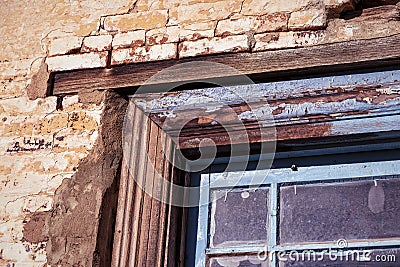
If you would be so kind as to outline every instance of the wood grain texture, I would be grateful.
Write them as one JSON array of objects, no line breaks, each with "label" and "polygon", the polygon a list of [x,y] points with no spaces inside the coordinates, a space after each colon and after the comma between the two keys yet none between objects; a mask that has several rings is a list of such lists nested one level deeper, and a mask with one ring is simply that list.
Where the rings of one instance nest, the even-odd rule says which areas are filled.
[{"label": "wood grain texture", "polygon": [[[141,191],[144,191],[143,195],[141,216],[140,217],[140,228],[137,234],[140,238],[138,239],[136,251],[137,257],[137,266],[150,266],[146,264],[146,259],[148,254],[154,254],[154,252],[148,250],[148,245],[150,242],[154,242],[154,240],[150,240],[150,229],[152,224],[157,222],[152,222],[152,215],[155,211],[152,206],[154,182],[159,181],[154,178],[156,174],[154,167],[156,162],[155,161],[157,153],[157,149],[162,147],[157,146],[157,142],[159,137],[160,128],[154,123],[150,122],[150,134],[148,138],[148,147],[146,155],[146,164],[142,168],[145,170],[143,175],[144,179],[143,188],[140,188]],[[134,254],[134,251],[130,252]]]},{"label": "wood grain texture", "polygon": [[[126,89],[126,92],[134,93],[136,87],[141,85],[152,76],[162,70],[179,63],[202,61],[221,63],[234,68],[243,74],[252,75],[260,75],[266,73],[266,76],[275,77],[293,71],[315,72],[317,70],[321,72],[336,71],[358,68],[373,67],[397,64],[400,58],[400,50],[397,46],[400,42],[400,33],[392,36],[367,40],[361,40],[313,46],[311,47],[252,53],[241,53],[205,56],[188,59],[141,63],[119,66],[108,69],[101,69],[81,70],[54,74],[53,95],[69,94],[84,90]],[[164,85],[183,81],[190,82],[225,77],[226,73],[193,67],[184,72],[170,73],[160,76],[154,84]]]},{"label": "wood grain texture", "polygon": [[[166,253],[166,242],[168,231],[167,226],[169,207],[168,203],[161,203],[160,212],[160,216],[158,228],[157,241],[155,244],[156,248],[156,262],[155,266],[163,266]],[[165,181],[161,186],[161,199],[167,199],[169,195],[169,188],[166,182],[171,180],[172,170],[172,165],[168,163],[168,158],[172,158],[176,150],[173,147],[171,139],[167,137],[166,133],[162,131],[161,135],[163,142],[165,146],[164,150],[163,159],[164,164],[160,168],[162,174]]]},{"label": "wood grain texture", "polygon": [[[165,204],[160,201],[163,191],[163,185],[166,184],[162,182],[158,182],[159,180],[153,178],[153,196],[156,196],[151,199],[151,216],[149,226],[149,235],[147,247],[147,251],[152,252],[147,254],[145,266],[157,266],[157,255],[162,247],[158,245],[162,237],[164,225],[161,221],[165,216],[162,209]],[[157,150],[156,156],[154,160],[154,165],[155,171],[154,175],[164,175],[164,167],[165,165],[169,166],[168,162],[169,161],[165,160],[164,154],[166,150],[167,143],[166,139],[162,137],[163,132],[159,129],[156,146]],[[164,177],[160,177],[158,178],[164,179]],[[168,172],[166,176],[168,178]]]},{"label": "wood grain texture", "polygon": [[[133,216],[133,210],[132,212],[135,187],[134,180],[129,178],[135,173],[135,166],[137,165],[137,161],[134,155],[139,151],[140,147],[136,145],[131,148],[131,153],[127,153],[124,150],[122,169],[124,171],[121,176],[119,193],[118,198],[118,209],[116,219],[115,235],[113,249],[112,266],[124,266],[126,263],[132,231],[132,225],[131,220]],[[134,123],[142,124],[144,117],[138,108],[130,106],[130,111],[134,119],[130,121],[135,130],[133,131],[131,136],[126,136],[126,141],[135,144],[139,143],[140,138],[142,135],[139,131],[139,127],[135,127]]]},{"label": "wood grain texture", "polygon": [[121,178],[118,200],[118,210],[116,222],[112,264],[113,267],[121,266],[177,266],[181,261],[179,253],[180,244],[182,239],[179,219],[182,215],[182,209],[163,202],[173,197],[170,186],[166,182],[180,183],[182,179],[182,172],[175,170],[170,159],[174,156],[175,146],[159,126],[143,113],[139,108],[130,106],[131,119],[127,122],[132,129],[131,134],[124,139],[130,146],[129,150],[125,149],[123,171]]},{"label": "wood grain texture", "polygon": [[[164,103],[161,95],[155,101],[147,102],[145,106],[151,107],[147,111],[152,121],[156,122],[182,149],[188,149],[200,146],[207,146],[211,143],[207,139],[212,140],[218,147],[233,144],[243,144],[284,140],[354,134],[400,130],[398,114],[400,114],[400,84],[398,80],[399,70],[380,73],[379,77],[388,77],[394,75],[389,81],[381,81],[377,79],[372,79],[372,74],[363,74],[362,79],[348,80],[344,78],[344,84],[356,81],[361,81],[356,83],[342,87],[335,84],[330,87],[323,87],[319,84],[314,89],[310,89],[311,83],[306,85],[299,83],[299,90],[289,85],[281,90],[270,92],[277,99],[267,100],[271,95],[264,96],[263,93],[258,94],[254,86],[253,103],[246,102],[231,104],[217,101],[218,105],[212,102],[198,107],[187,105],[180,98],[179,92],[167,93],[168,100],[176,104],[175,108],[163,109],[157,102]],[[369,84],[362,84],[365,78],[370,78]],[[192,98],[197,99],[198,95],[193,94]],[[209,112],[210,107],[214,107],[213,112]],[[185,93],[185,100],[190,92]],[[251,114],[260,114],[255,117]],[[226,100],[222,94],[221,99]],[[286,94],[286,88],[290,95]]]}]

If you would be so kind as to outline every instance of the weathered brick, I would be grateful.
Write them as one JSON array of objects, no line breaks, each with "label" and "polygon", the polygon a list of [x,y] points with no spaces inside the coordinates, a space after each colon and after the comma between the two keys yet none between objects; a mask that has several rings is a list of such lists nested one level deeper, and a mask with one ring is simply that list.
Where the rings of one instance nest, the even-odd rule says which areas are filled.
[{"label": "weathered brick", "polygon": [[246,32],[254,29],[256,17],[248,16],[236,19],[230,19],[219,21],[217,25],[216,30],[215,32],[216,36],[232,35],[242,34]]},{"label": "weathered brick", "polygon": [[0,100],[0,110],[2,114],[12,116],[24,115],[27,113],[31,113],[37,115],[44,114],[48,114],[56,111],[56,107],[57,99],[56,97],[47,97],[42,99],[38,99],[31,101],[26,97],[22,97],[18,98],[12,98],[8,99]]},{"label": "weathered brick", "polygon": [[108,52],[100,52],[94,53],[88,53],[72,55],[68,55],[60,56],[50,57],[45,60],[48,65],[49,71],[61,71],[77,69],[95,68],[102,67],[106,67],[107,62],[107,58]]},{"label": "weathered brick", "polygon": [[96,140],[98,135],[98,131],[88,131],[82,130],[80,134],[76,134],[77,131],[71,128],[67,128],[61,130],[55,134],[54,146],[53,151],[58,152],[70,151],[72,152],[87,153],[93,146]]},{"label": "weathered brick", "polygon": [[[0,219],[3,221],[0,225],[0,243],[16,242],[15,241],[19,239],[17,238],[22,236],[23,225],[21,221],[23,221],[21,219],[18,220],[18,218],[22,217],[23,213],[22,213],[18,215],[17,220],[20,222],[18,223],[17,224],[15,219],[10,219],[14,216],[9,215],[4,208],[0,211]],[[0,206],[4,207],[9,203],[16,201],[17,196],[10,195],[6,196],[2,195],[4,196],[0,199]],[[0,263],[4,263],[1,261],[0,259]]]},{"label": "weathered brick", "polygon": [[[9,243],[5,242],[0,244],[0,250],[2,251],[2,255],[7,255],[7,260],[0,260],[0,263],[6,263],[2,266],[36,266],[34,267],[41,266],[46,266],[46,262],[41,262],[44,258],[45,250],[46,249],[42,248],[37,251],[31,251],[27,252],[27,246],[21,242],[17,243],[11,242]],[[38,257],[37,261],[32,259],[32,253],[33,254]]]},{"label": "weathered brick", "polygon": [[276,13],[259,16],[256,18],[255,23],[255,30],[253,30],[257,33],[269,32],[282,31],[286,31],[290,13],[286,12],[278,12]]},{"label": "weathered brick", "polygon": [[200,55],[219,53],[228,52],[236,52],[249,50],[248,39],[247,35],[237,35],[239,36],[217,37],[209,39],[201,39],[197,41],[188,41],[182,42],[179,46],[179,57],[183,58],[186,57],[190,57]]},{"label": "weathered brick", "polygon": [[82,44],[83,37],[73,36],[67,36],[69,37],[65,37],[51,40],[51,41],[48,47],[48,55],[50,56],[59,55],[63,55],[68,54],[74,52],[79,52],[80,48],[81,48]]},{"label": "weathered brick", "polygon": [[[63,99],[62,103],[63,111],[68,112],[73,112],[78,110],[82,110],[89,111],[96,110],[100,112],[103,106],[103,103],[96,102],[93,95],[94,94],[86,93],[92,97],[89,99],[94,101],[91,103],[82,103],[82,94],[85,94],[85,92],[80,92],[80,93],[79,97],[78,95],[65,96]],[[103,95],[99,93],[99,99],[101,99],[100,102],[103,98]]]},{"label": "weathered brick", "polygon": [[81,51],[84,52],[96,52],[109,50],[111,49],[112,37],[111,35],[100,35],[96,36],[92,36],[86,37],[83,40],[83,45]]},{"label": "weathered brick", "polygon": [[98,111],[91,111],[81,110],[83,111],[77,110],[79,111],[70,112],[69,114],[67,127],[71,128],[72,130],[85,131],[89,131],[96,130],[98,127],[100,118],[100,115]]},{"label": "weathered brick", "polygon": [[315,3],[319,3],[312,0],[292,0],[288,1],[276,0],[246,0],[243,4],[241,13],[244,15],[258,15],[271,14],[279,12],[291,12],[299,10],[304,7],[311,6]]},{"label": "weathered brick", "polygon": [[323,42],[326,34],[324,31],[305,31],[303,32],[284,32],[276,33],[256,34],[255,37],[256,43],[254,49],[255,51],[270,50],[282,49],[287,48],[292,48],[306,46],[315,45]]},{"label": "weathered brick", "polygon": [[179,35],[180,27],[178,26],[168,26],[170,27],[166,27],[147,31],[146,34],[146,45],[151,45],[169,43],[178,42],[179,40]]},{"label": "weathered brick", "polygon": [[151,11],[138,12],[120,15],[110,16],[106,17],[104,21],[104,29],[108,31],[116,31],[123,32],[142,29],[148,30],[158,28],[165,27],[167,22],[168,16],[168,10],[155,10]]},{"label": "weathered brick", "polygon": [[217,21],[211,21],[207,22],[197,23],[186,25],[181,26],[180,33],[180,41],[192,41],[197,40],[203,38],[209,38],[214,36],[214,32],[216,27]]},{"label": "weathered brick", "polygon": [[151,46],[141,47],[127,48],[114,50],[112,53],[111,62],[112,65],[140,62],[153,61],[171,59],[176,58],[177,45],[174,43],[170,43],[168,44],[164,44]]},{"label": "weathered brick", "polygon": [[0,62],[0,79],[3,80],[7,80],[12,81],[17,79],[19,81],[29,74],[30,68],[33,63],[33,59],[16,59],[16,60]]},{"label": "weathered brick", "polygon": [[112,44],[113,49],[129,47],[134,47],[141,46],[145,44],[145,30],[136,30],[138,31],[134,31],[123,33],[119,33],[115,35]]},{"label": "weathered brick", "polygon": [[[9,182],[4,185],[2,185],[1,190],[2,193],[7,192],[7,194],[19,195],[23,195],[36,194],[40,193],[42,189],[46,187],[47,183],[48,175],[44,175],[43,173],[35,172],[24,171],[23,175],[14,173]],[[25,161],[30,161],[26,163],[31,163],[32,158],[25,158]],[[26,168],[26,164],[24,167]],[[15,156],[14,159],[15,161]]]},{"label": "weathered brick", "polygon": [[[27,113],[13,116],[8,114],[3,114],[3,116],[6,116],[6,120],[0,122],[3,137],[26,137],[53,134],[61,128],[67,126],[68,120],[68,114],[64,113],[56,112],[52,112],[47,114],[41,114]],[[31,114],[27,117],[26,114]]]},{"label": "weathered brick", "polygon": [[288,24],[288,29],[291,30],[313,30],[325,28],[327,24],[327,18],[326,14],[325,9],[321,8],[317,9],[308,9],[300,11],[294,12],[291,15]]},{"label": "weathered brick", "polygon": [[26,88],[29,83],[28,80],[17,81],[15,80],[5,80],[0,82],[0,99],[6,98],[5,99],[13,97],[18,97],[25,96],[26,94]]},{"label": "weathered brick", "polygon": [[355,4],[360,0],[324,0],[324,3],[327,9],[331,10],[338,14],[344,11],[345,10],[352,10],[355,8]]},{"label": "weathered brick", "polygon": [[[45,1],[28,4],[17,1],[4,1],[0,10],[2,20],[0,48],[0,107],[0,207],[0,220],[0,266],[50,266],[46,255],[52,254],[46,243],[32,244],[25,239],[22,231],[24,224],[32,218],[35,212],[51,209],[54,193],[64,180],[75,174],[79,160],[89,154],[74,151],[60,152],[53,152],[52,147],[42,149],[42,145],[52,141],[68,131],[60,130],[67,126],[68,113],[55,110],[57,101],[55,97],[48,97],[31,101],[26,96],[26,88],[44,57],[50,56],[49,62],[60,64],[57,68],[70,69],[77,67],[92,67],[93,59],[88,66],[85,62],[88,56],[83,56],[83,62],[74,61],[82,46],[83,36],[97,34],[99,20],[102,15],[126,13],[134,1],[118,0],[110,1]],[[89,148],[96,134],[97,130],[91,130],[90,141],[88,141],[88,131],[73,130],[72,125],[63,141],[56,140],[56,144],[68,149],[80,150],[82,146]],[[7,153],[7,148],[17,143],[27,151],[11,152]],[[69,263],[59,261],[61,266],[79,264],[74,255]],[[37,232],[48,229],[38,226]],[[58,57],[66,54],[75,54],[64,58]],[[60,63],[60,59],[65,59],[65,63]],[[74,253],[70,249],[66,254]],[[76,251],[81,249],[75,246]],[[102,60],[100,65],[104,65]]]},{"label": "weathered brick", "polygon": [[64,179],[69,179],[72,177],[73,173],[60,173],[58,174],[53,176],[49,179],[48,180],[47,188],[46,189],[46,193],[50,194],[54,194],[55,193],[57,189],[61,184]]},{"label": "weathered brick", "polygon": [[48,211],[51,209],[53,201],[53,197],[48,195],[35,195],[31,196],[28,196],[25,200],[23,204],[22,210],[25,212],[37,212]]},{"label": "weathered brick", "polygon": [[383,36],[387,36],[400,33],[399,9],[394,6],[389,5],[384,7],[371,8],[364,10],[361,16],[348,20],[343,20],[341,19],[329,21],[329,24],[327,28],[327,37],[325,41],[329,43],[363,39],[378,38]]},{"label": "weathered brick", "polygon": [[234,0],[226,1],[216,0],[218,1],[212,0],[214,1],[190,1],[182,3],[175,9],[170,10],[170,20],[177,24],[181,25],[202,22],[214,20],[219,20],[228,18],[231,14],[239,12],[241,7],[242,1],[240,0]]},{"label": "weathered brick", "polygon": [[289,17],[289,13],[284,12],[280,13],[271,14],[260,16],[247,16],[239,18],[232,18],[225,20],[219,21],[216,28],[216,32],[215,32],[217,36],[236,35],[251,31],[257,33],[280,31],[287,30],[287,25]]}]

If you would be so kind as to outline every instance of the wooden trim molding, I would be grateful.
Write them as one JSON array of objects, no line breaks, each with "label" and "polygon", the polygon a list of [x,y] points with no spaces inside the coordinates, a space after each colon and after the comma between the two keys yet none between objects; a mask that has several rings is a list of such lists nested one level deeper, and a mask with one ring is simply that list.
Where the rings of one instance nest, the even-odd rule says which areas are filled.
[{"label": "wooden trim molding", "polygon": [[[155,123],[138,108],[134,106],[132,122],[134,131],[127,141],[131,144],[130,154],[125,153],[123,157],[122,171],[120,184],[113,251],[112,266],[180,266],[180,247],[181,239],[182,215],[183,209],[162,202],[152,196],[157,195],[167,199],[171,196],[170,188],[164,183],[155,183],[155,172],[162,173],[164,179],[177,184],[181,183],[184,176],[182,172],[173,167],[167,158],[173,156],[175,149],[174,145],[166,135]],[[146,185],[146,190],[140,186],[137,184]],[[151,197],[147,192],[152,193]]]},{"label": "wooden trim molding", "polygon": [[[314,73],[316,68],[319,73],[371,67],[379,67],[389,65],[397,65],[400,61],[400,50],[397,46],[400,42],[400,33],[393,36],[364,40],[351,41],[300,48],[252,53],[238,53],[197,57],[189,59],[185,59],[133,64],[113,67],[109,69],[101,69],[81,70],[57,73],[53,73],[54,85],[52,91],[53,95],[69,94],[87,90],[95,90],[118,89],[128,93],[134,93],[135,87],[140,86],[155,74],[164,69],[180,63],[202,61],[221,63],[234,68],[244,74],[257,77],[261,75],[262,79],[269,78],[275,79],[280,76],[291,77],[295,74]],[[182,82],[192,82],[198,80],[213,79],[226,76],[226,72],[210,72],[206,70],[194,68],[184,73],[178,73],[158,78],[156,83],[161,85]]]}]

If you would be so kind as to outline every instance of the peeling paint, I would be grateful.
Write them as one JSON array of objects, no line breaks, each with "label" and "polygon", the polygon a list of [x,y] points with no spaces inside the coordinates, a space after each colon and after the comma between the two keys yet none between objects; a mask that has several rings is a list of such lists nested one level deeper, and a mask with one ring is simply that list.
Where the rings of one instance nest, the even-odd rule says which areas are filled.
[{"label": "peeling paint", "polygon": [[[396,95],[392,98],[396,98],[400,88],[400,71],[385,71],[373,73],[336,76],[269,83],[264,83],[253,85],[246,85],[227,87],[220,87],[199,89],[183,92],[161,94],[152,94],[143,99],[139,96],[135,96],[135,103],[139,103],[146,113],[158,113],[168,109],[179,110],[189,109],[194,107],[199,108],[204,107],[208,109],[217,109],[221,106],[231,105],[246,102],[252,103],[262,101],[267,101],[271,103],[274,101],[284,100],[289,103],[296,103],[308,101],[312,102],[321,101],[326,102],[339,101],[344,99],[348,99],[357,94],[365,92],[377,97],[380,94]],[[320,99],[305,98],[319,95]]]}]

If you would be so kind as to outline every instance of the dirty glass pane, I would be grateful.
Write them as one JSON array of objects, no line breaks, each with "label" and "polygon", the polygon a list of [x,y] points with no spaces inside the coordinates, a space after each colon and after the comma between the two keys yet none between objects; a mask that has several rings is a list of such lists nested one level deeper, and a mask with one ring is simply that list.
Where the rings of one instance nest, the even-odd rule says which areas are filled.
[{"label": "dirty glass pane", "polygon": [[212,202],[211,206],[210,240],[210,247],[224,247],[238,245],[264,244],[268,241],[268,188],[246,189],[235,189],[213,190],[211,193]]},{"label": "dirty glass pane", "polygon": [[280,243],[289,243],[313,241],[334,241],[340,239],[352,240],[357,239],[371,239],[400,237],[400,225],[398,221],[400,217],[400,179],[396,178],[391,179],[362,181],[330,184],[322,184],[290,186],[280,187]]},{"label": "dirty glass pane", "polygon": [[259,257],[256,255],[245,255],[241,256],[227,256],[211,258],[209,262],[209,267],[262,267],[268,267],[268,259],[267,259],[263,257]]},{"label": "dirty glass pane", "polygon": [[309,252],[306,254],[296,254],[292,253],[291,256],[285,255],[277,257],[279,267],[307,267],[311,266],[315,267],[336,266],[365,267],[387,267],[400,266],[400,249],[377,249],[375,250],[368,249],[364,250],[351,250],[346,253],[336,254],[330,254],[326,253],[317,255],[313,255]]}]

